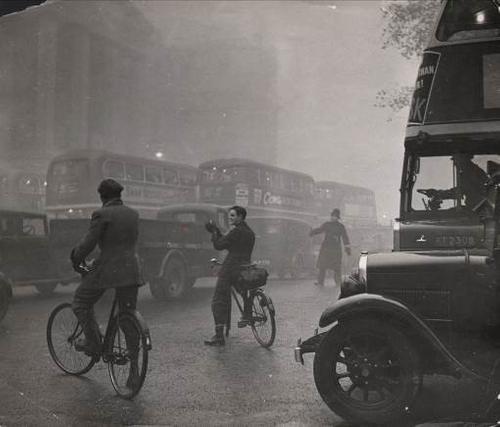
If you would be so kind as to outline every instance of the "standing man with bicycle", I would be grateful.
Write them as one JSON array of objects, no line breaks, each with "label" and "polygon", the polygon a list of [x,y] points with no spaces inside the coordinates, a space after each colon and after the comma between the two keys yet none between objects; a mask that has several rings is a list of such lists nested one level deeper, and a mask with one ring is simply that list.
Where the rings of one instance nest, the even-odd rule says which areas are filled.
[{"label": "standing man with bicycle", "polygon": [[[71,252],[71,260],[74,266],[84,263],[87,256],[98,246],[100,250],[100,254],[91,268],[89,273],[82,277],[82,282],[75,292],[72,304],[72,309],[82,326],[85,337],[78,340],[75,344],[75,349],[90,355],[99,354],[101,337],[98,325],[95,318],[93,307],[107,289],[115,288],[120,311],[135,310],[137,301],[138,287],[144,284],[141,273],[136,248],[138,236],[138,213],[131,208],[124,205],[121,199],[122,185],[112,179],[104,179],[97,188],[102,204],[101,208],[92,213],[90,227],[86,235]],[[136,332],[124,330],[129,349],[138,348],[138,338]],[[138,367],[132,351],[132,361],[127,385],[131,386],[138,376]]]},{"label": "standing man with bicycle", "polygon": [[[216,250],[227,250],[228,253],[222,264],[218,277],[212,301],[212,309],[215,325],[215,334],[211,339],[205,340],[205,345],[216,346],[221,346],[225,345],[224,334],[224,327],[228,319],[231,295],[230,290],[232,285],[238,282],[242,264],[250,263],[255,240],[255,234],[248,225],[245,220],[247,214],[246,209],[240,206],[234,206],[229,209],[229,224],[231,228],[227,234],[223,235],[216,225],[211,222],[206,223],[206,228],[212,235],[212,239],[213,245]],[[238,325],[240,327],[246,326],[251,320],[251,302],[247,291],[242,294],[244,301],[244,314]]]}]

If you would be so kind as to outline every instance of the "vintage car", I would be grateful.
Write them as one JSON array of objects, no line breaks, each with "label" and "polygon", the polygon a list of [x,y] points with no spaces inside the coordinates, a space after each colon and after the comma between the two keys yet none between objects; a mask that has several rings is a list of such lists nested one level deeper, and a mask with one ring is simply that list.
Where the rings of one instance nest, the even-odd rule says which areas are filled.
[{"label": "vintage car", "polygon": [[[216,205],[201,203],[187,203],[164,207],[158,211],[156,219],[140,218],[139,223],[139,238],[137,246],[139,256],[142,262],[144,277],[154,297],[161,300],[174,300],[183,298],[194,285],[197,279],[201,277],[211,276],[215,273],[209,260],[220,254],[213,247],[210,234],[205,230],[205,223],[211,219],[221,230],[226,230],[228,226],[227,217],[227,209]],[[71,268],[67,254],[88,230],[89,220],[78,218],[52,219],[50,223],[54,255],[62,264],[60,270]],[[97,249],[94,254],[90,254],[89,258],[97,256]]]},{"label": "vintage car", "polygon": [[[370,423],[385,424],[398,419],[412,408],[425,375],[436,374],[462,378],[469,376],[484,380],[484,384],[498,391],[500,386],[500,288],[498,284],[500,263],[500,179],[489,166],[480,201],[472,207],[467,206],[458,187],[456,200],[446,206],[436,203],[437,208],[432,208],[427,201],[419,211],[409,195],[432,193],[417,186],[424,164],[410,158],[403,176],[401,217],[395,229],[396,250],[390,253],[362,254],[356,271],[343,282],[339,300],[323,312],[319,321],[321,332],[298,344],[295,350],[295,359],[303,364],[303,353],[314,353],[314,379],[321,397],[333,411],[347,420],[363,424]],[[461,145],[462,150],[478,148],[474,146]],[[450,154],[445,152],[446,159],[451,159]],[[490,149],[498,152],[497,145]]]},{"label": "vintage car", "polygon": [[252,216],[247,218],[247,222],[256,234],[256,240],[252,258],[258,264],[264,267],[280,279],[287,277],[294,279],[311,276],[314,270],[314,251],[312,241],[309,235],[311,228],[307,222],[298,219],[286,217],[262,216]]},{"label": "vintage car", "polygon": [[[9,287],[26,286],[34,286],[39,293],[43,295],[51,294],[59,283],[65,285],[75,280],[75,272],[64,274],[60,272],[51,247],[47,219],[44,214],[0,209],[0,282],[7,283]],[[5,289],[2,293],[9,293]]]}]

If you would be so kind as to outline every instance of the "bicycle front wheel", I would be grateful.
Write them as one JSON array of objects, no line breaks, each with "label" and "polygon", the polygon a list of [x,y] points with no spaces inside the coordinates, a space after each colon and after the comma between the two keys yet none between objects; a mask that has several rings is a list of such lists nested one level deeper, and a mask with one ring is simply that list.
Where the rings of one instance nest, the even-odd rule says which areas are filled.
[{"label": "bicycle front wheel", "polygon": [[81,375],[87,372],[93,367],[96,362],[95,358],[89,356],[82,352],[76,351],[74,344],[77,339],[83,335],[83,330],[78,320],[74,314],[70,303],[64,303],[57,306],[52,312],[48,321],[46,334],[48,347],[51,357],[59,368],[66,373],[73,375]]},{"label": "bicycle front wheel", "polygon": [[265,295],[263,291],[259,289],[253,294],[252,309],[252,322],[251,327],[255,338],[260,345],[266,348],[270,347],[274,342],[276,334],[276,330],[275,313],[273,304],[271,298]]},{"label": "bicycle front wheel", "polygon": [[120,313],[113,321],[108,348],[105,355],[108,365],[108,370],[112,384],[117,394],[124,398],[131,399],[139,392],[144,382],[147,370],[148,364],[149,339],[136,317],[131,313]]}]

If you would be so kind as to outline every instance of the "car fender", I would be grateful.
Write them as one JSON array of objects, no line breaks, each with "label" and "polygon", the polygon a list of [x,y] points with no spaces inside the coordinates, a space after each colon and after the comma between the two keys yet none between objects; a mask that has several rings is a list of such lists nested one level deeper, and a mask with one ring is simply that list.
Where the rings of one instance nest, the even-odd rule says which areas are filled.
[{"label": "car fender", "polygon": [[432,371],[439,371],[459,378],[466,369],[451,353],[428,326],[406,306],[399,302],[379,295],[365,293],[352,296],[339,300],[332,306],[325,310],[320,317],[319,326],[323,328],[335,323],[352,318],[371,317],[381,318],[404,328],[405,334],[411,337],[416,343],[416,348],[425,356],[423,359]]},{"label": "car fender", "polygon": [[177,249],[172,249],[174,250],[169,250],[162,260],[158,277],[162,277],[168,264],[172,259],[177,258],[181,260],[184,264],[186,268],[186,270],[189,274],[189,265],[183,252]]}]

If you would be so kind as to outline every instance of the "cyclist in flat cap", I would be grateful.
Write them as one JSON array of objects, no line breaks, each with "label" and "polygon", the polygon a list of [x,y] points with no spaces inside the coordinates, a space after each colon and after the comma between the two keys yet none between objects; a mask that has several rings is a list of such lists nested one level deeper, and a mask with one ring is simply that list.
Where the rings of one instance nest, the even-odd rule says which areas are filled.
[{"label": "cyclist in flat cap", "polygon": [[[85,236],[71,252],[71,260],[74,266],[84,263],[87,256],[98,246],[100,253],[91,268],[89,273],[82,277],[82,282],[76,290],[72,304],[72,308],[82,327],[85,336],[75,342],[76,350],[85,352],[90,355],[98,353],[101,342],[101,337],[98,325],[95,318],[93,307],[107,289],[115,288],[120,311],[136,309],[138,287],[144,284],[136,251],[136,245],[138,237],[138,213],[133,209],[124,205],[121,199],[122,185],[112,179],[104,179],[97,188],[103,206],[92,213],[89,230]],[[138,347],[138,339],[133,331],[124,331],[130,348]],[[131,364],[129,380],[134,381],[138,375],[137,361]]]}]

